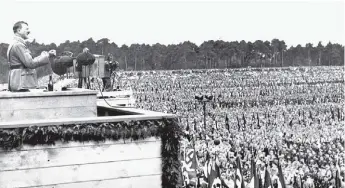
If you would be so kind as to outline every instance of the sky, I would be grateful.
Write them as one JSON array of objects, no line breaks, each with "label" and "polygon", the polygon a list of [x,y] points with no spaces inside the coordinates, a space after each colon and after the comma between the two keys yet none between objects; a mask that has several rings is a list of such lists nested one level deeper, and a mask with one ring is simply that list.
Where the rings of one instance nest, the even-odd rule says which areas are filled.
[{"label": "sky", "polygon": [[345,21],[344,12],[345,6],[343,0],[322,0],[300,1],[295,0],[285,1],[281,0],[271,1],[254,0],[250,1],[198,1],[194,0],[190,1],[132,1],[105,0],[101,1],[91,0],[76,0],[72,1],[62,0],[19,0],[15,1],[0,0],[0,42],[10,43],[13,37],[12,27],[15,22],[21,20],[28,22],[31,32],[30,36],[40,43],[48,44],[53,43],[60,44],[67,40],[74,41],[83,41],[92,38],[96,41],[102,38],[106,38],[120,46],[124,44],[129,45],[135,43],[156,44],[176,44],[186,41],[190,41],[199,45],[203,42],[209,40],[240,41],[271,40],[275,38],[285,41],[288,46],[304,45],[309,42],[315,45],[320,41],[325,45],[329,42],[345,45]]}]

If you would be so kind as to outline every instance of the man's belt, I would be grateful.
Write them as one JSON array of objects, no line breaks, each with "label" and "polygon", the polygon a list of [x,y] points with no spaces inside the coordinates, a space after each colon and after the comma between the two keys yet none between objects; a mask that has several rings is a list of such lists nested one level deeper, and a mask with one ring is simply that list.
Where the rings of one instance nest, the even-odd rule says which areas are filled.
[{"label": "man's belt", "polygon": [[25,67],[24,66],[19,64],[20,65],[10,65],[10,68],[11,70],[16,69],[24,69]]}]

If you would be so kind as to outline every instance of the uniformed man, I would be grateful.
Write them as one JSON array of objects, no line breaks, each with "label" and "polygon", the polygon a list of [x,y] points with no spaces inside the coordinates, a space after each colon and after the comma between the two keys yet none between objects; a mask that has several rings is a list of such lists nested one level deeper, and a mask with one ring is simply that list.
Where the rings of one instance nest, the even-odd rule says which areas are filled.
[{"label": "uniformed man", "polygon": [[8,86],[10,91],[29,91],[29,89],[34,89],[38,87],[36,68],[50,63],[56,55],[56,51],[54,50],[48,51],[50,52],[43,51],[39,57],[33,58],[30,51],[27,46],[25,40],[27,40],[30,33],[30,31],[27,23],[23,21],[18,21],[20,22],[15,23],[13,27],[14,37],[14,41],[10,45],[7,52],[7,56],[9,64],[10,71],[9,72],[9,81]]},{"label": "uniformed man", "polygon": [[103,90],[101,91],[110,91],[114,88],[110,88],[112,87],[111,80],[112,68],[113,58],[112,54],[108,53],[108,55],[105,62],[106,69],[106,73],[105,73],[104,77],[102,77],[103,86]]}]

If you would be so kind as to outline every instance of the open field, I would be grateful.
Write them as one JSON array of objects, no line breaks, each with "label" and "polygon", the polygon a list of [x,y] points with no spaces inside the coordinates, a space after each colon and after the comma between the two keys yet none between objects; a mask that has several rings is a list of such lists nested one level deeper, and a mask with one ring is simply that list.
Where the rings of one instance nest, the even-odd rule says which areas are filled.
[{"label": "open field", "polygon": [[[336,170],[335,165],[338,158],[342,170],[344,170],[344,93],[344,67],[300,67],[298,68],[283,68],[217,70],[171,71],[141,72],[139,77],[131,76],[124,76],[120,80],[121,86],[131,86],[135,92],[138,107],[158,111],[175,113],[179,116],[181,124],[186,130],[185,138],[181,145],[182,151],[188,152],[188,148],[193,148],[191,143],[195,140],[195,154],[198,160],[198,167],[200,171],[209,160],[208,155],[213,159],[217,156],[222,175],[229,187],[234,177],[234,158],[230,157],[236,153],[241,160],[244,179],[248,182],[251,176],[251,159],[255,159],[258,168],[261,175],[265,172],[264,164],[268,164],[268,169],[273,180],[277,176],[276,165],[278,157],[282,166],[286,184],[300,183],[299,175],[306,184],[312,179],[316,187],[327,187],[333,183],[336,176]],[[195,95],[205,95],[213,95],[213,100],[206,103],[206,128],[204,124],[203,104],[195,99]],[[181,160],[191,167],[192,160],[182,153]],[[215,145],[215,140],[220,141],[220,145]],[[294,176],[299,178],[294,182]],[[327,173],[333,175],[328,177]]]}]

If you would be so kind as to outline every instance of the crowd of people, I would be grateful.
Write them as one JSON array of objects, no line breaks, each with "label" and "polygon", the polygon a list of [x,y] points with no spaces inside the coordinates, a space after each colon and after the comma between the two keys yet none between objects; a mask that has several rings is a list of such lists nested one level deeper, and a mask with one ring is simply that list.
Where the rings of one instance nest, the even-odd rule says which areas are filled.
[{"label": "crowd of people", "polygon": [[[132,88],[136,101],[136,106],[143,109],[176,114],[184,132],[184,136],[181,142],[182,182],[183,187],[206,187],[210,188],[218,182],[220,187],[239,188],[249,187],[254,188],[303,188],[336,188],[345,186],[344,119],[344,67],[303,67],[301,68],[282,68],[202,70],[122,72],[117,72],[116,87],[123,88]],[[90,83],[94,89],[102,86],[102,82]],[[218,169],[216,175],[214,169]]]},{"label": "crowd of people", "polygon": [[[277,179],[281,173],[285,183],[279,182],[289,187],[317,187],[324,188],[344,186],[344,165],[345,161],[344,148],[344,67],[315,67],[300,69],[260,69],[254,70],[246,69],[201,71],[197,72],[189,71],[182,71],[178,72],[166,71],[131,73],[122,74],[119,78],[120,87],[131,87],[136,97],[137,107],[157,111],[176,114],[185,132],[184,138],[181,144],[181,158],[184,173],[183,177],[184,187],[210,187],[208,165],[212,162],[218,167],[222,187],[235,187],[238,176],[236,169],[240,168],[244,186],[250,187],[252,178],[256,172],[259,179],[259,187],[267,187],[267,176],[269,176],[273,187],[278,187]],[[278,166],[283,170],[279,174]],[[253,172],[254,163],[256,167]]]}]

